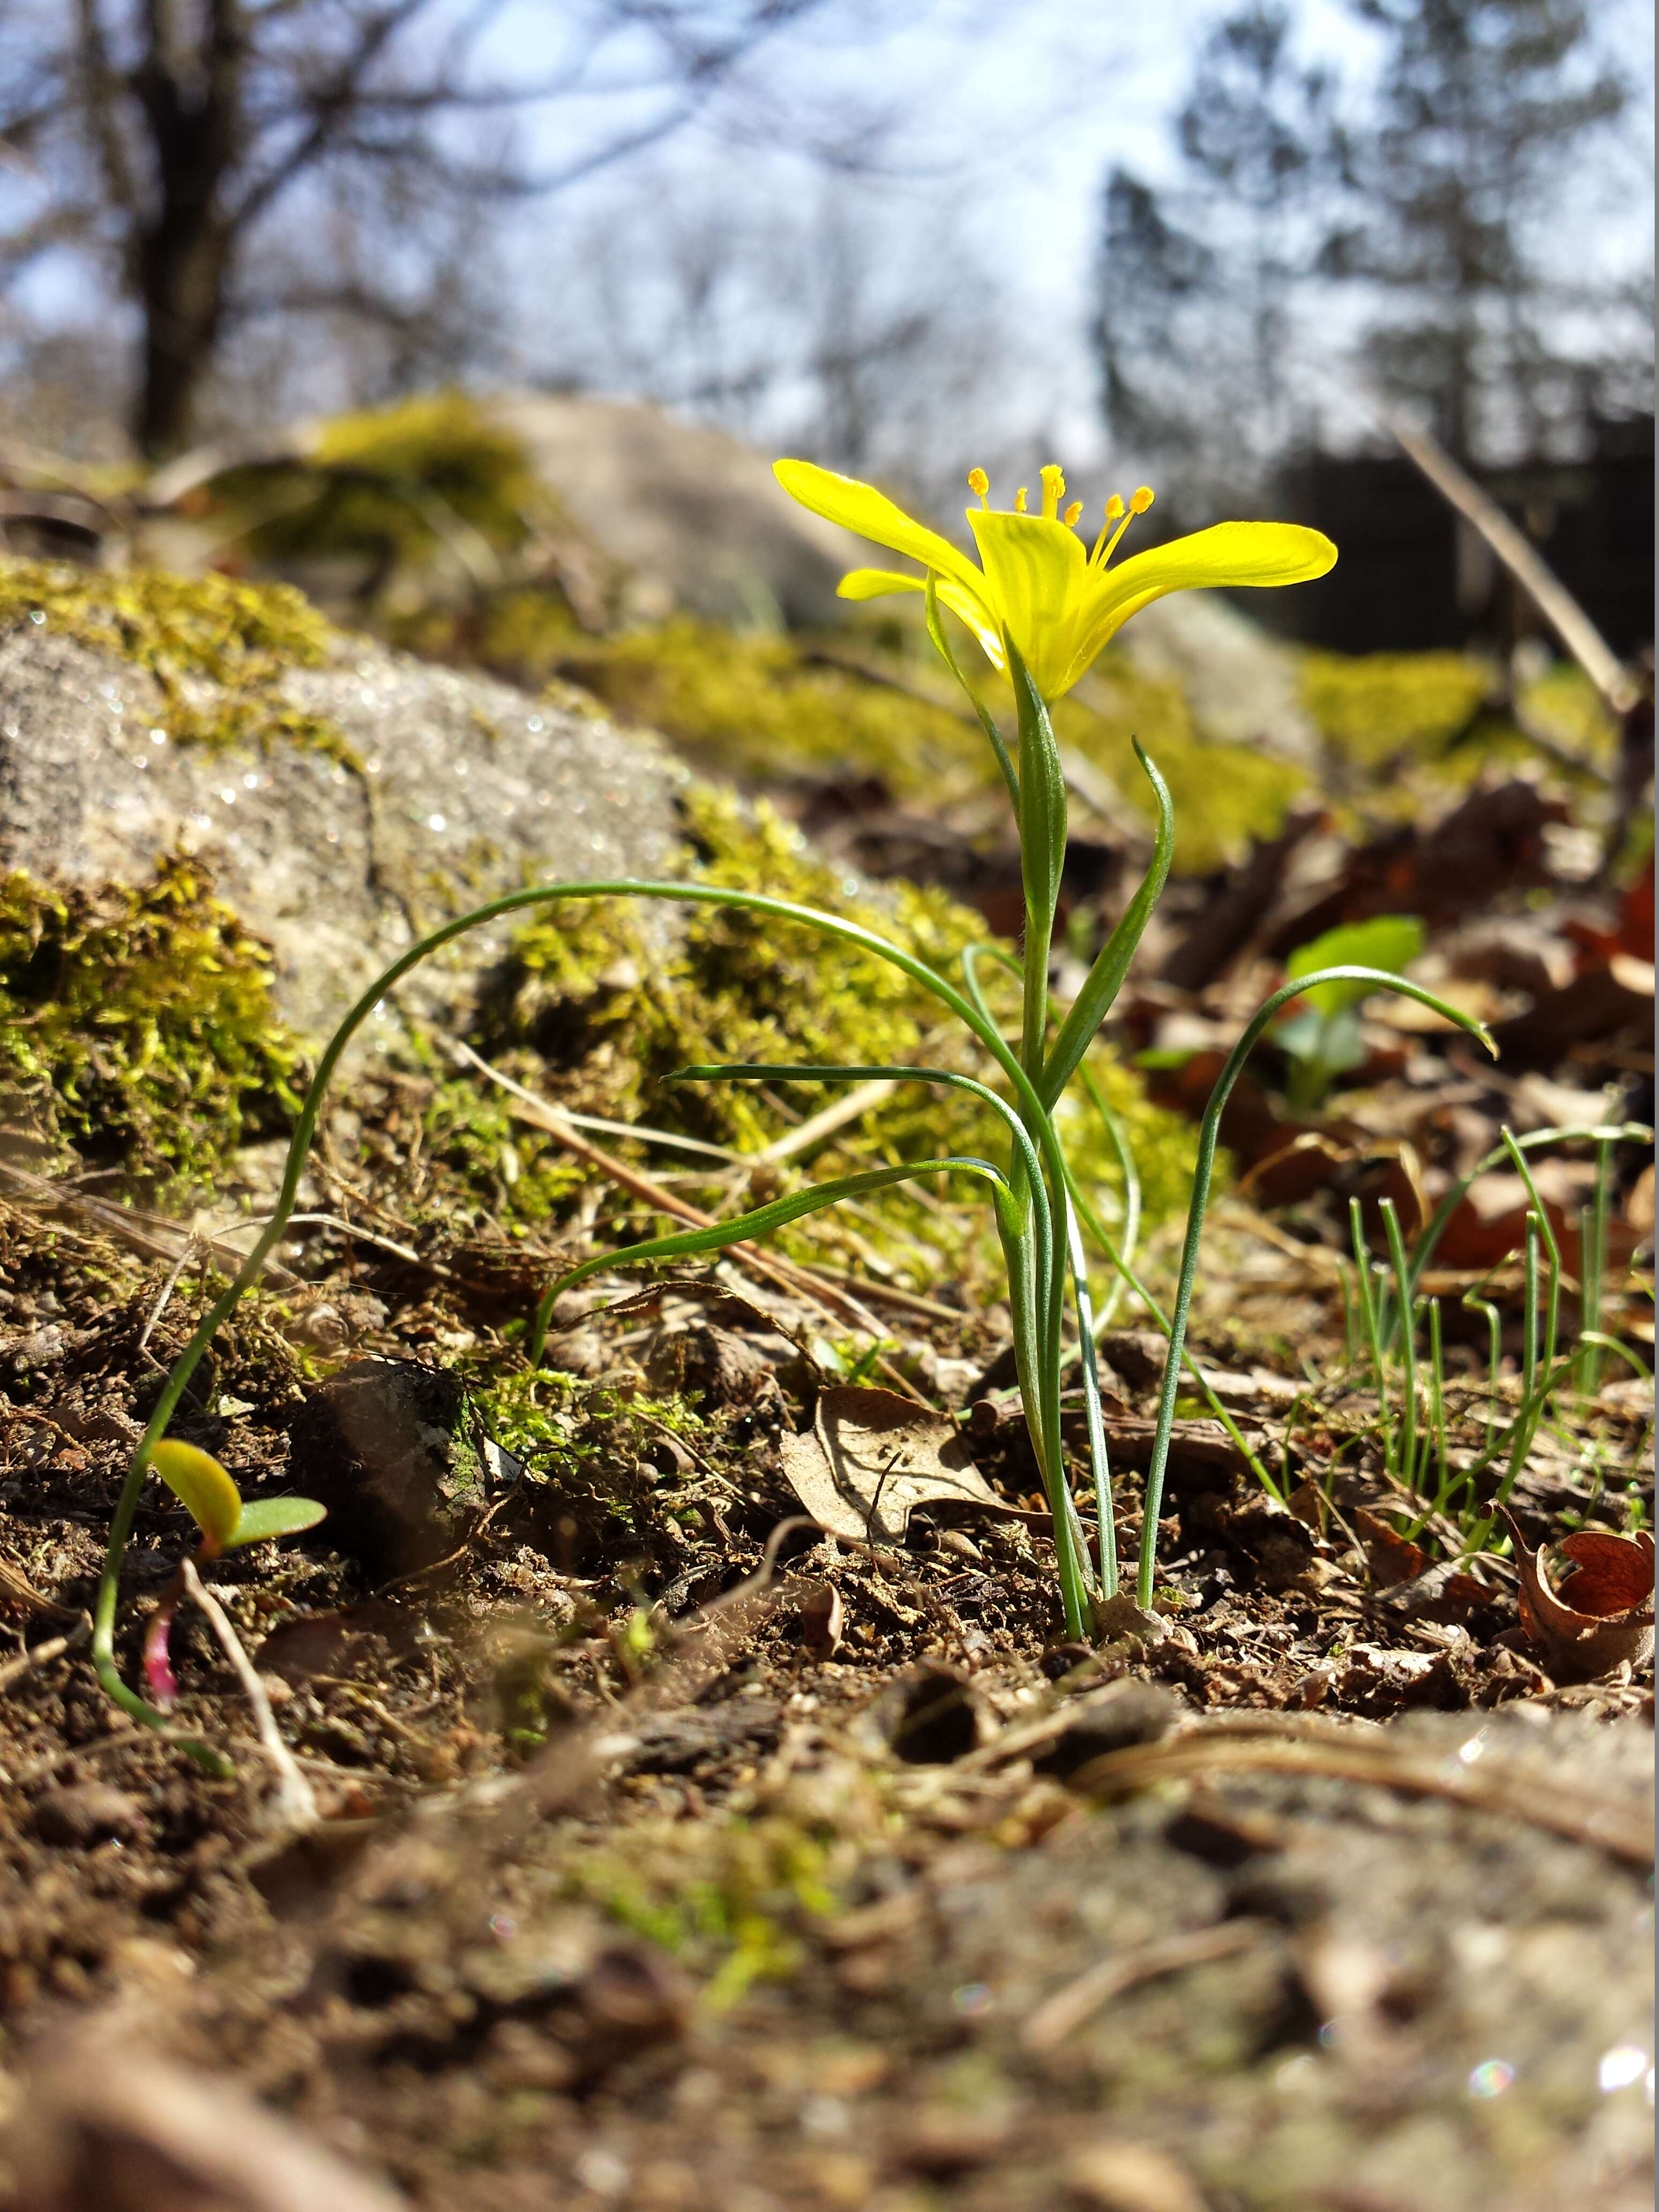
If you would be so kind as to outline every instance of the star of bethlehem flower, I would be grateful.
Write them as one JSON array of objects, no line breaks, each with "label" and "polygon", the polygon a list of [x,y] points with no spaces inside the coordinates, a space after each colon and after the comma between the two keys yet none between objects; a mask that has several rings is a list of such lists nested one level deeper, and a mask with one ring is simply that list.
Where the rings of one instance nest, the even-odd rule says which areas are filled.
[{"label": "star of bethlehem flower", "polygon": [[[979,567],[939,533],[914,520],[873,487],[802,460],[786,459],[774,464],[777,480],[804,507],[921,563],[937,580],[937,597],[971,629],[995,667],[1006,666],[1005,636],[1013,642],[1042,697],[1052,702],[1074,686],[1122,624],[1151,601],[1182,588],[1285,586],[1322,576],[1338,557],[1332,541],[1310,527],[1276,522],[1224,522],[1111,564],[1130,521],[1152,506],[1154,493],[1142,486],[1127,504],[1115,495],[1105,507],[1105,525],[1090,548],[1077,533],[1081,502],[1061,508],[1066,489],[1062,471],[1052,464],[1042,469],[1042,514],[1026,512],[1026,489],[1018,490],[1012,512],[991,508],[986,473],[975,467],[967,482],[981,503],[966,512],[981,559]],[[855,601],[927,588],[927,578],[872,568],[854,568],[841,580],[839,595]]]}]

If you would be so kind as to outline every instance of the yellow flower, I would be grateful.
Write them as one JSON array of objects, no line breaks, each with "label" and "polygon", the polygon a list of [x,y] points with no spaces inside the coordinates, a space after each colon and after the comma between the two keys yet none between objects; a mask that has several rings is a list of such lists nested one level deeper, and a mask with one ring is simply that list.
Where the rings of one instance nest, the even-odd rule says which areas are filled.
[{"label": "yellow flower", "polygon": [[[1228,522],[1174,540],[1111,566],[1112,556],[1130,521],[1153,503],[1150,489],[1108,502],[1105,526],[1090,550],[1074,531],[1080,507],[1059,511],[1066,484],[1058,466],[1042,469],[1042,513],[1029,514],[1023,487],[1012,512],[990,509],[984,471],[971,471],[968,482],[982,502],[966,514],[980,554],[980,566],[871,486],[802,460],[785,459],[774,464],[777,479],[797,501],[823,516],[919,562],[937,579],[938,598],[973,629],[994,666],[1006,665],[1005,634],[1020,653],[1042,697],[1053,702],[1073,686],[1124,623],[1153,599],[1183,588],[1279,586],[1317,578],[1334,566],[1337,549],[1320,532],[1288,523]],[[839,595],[855,601],[926,588],[926,578],[860,568],[842,579]]]}]

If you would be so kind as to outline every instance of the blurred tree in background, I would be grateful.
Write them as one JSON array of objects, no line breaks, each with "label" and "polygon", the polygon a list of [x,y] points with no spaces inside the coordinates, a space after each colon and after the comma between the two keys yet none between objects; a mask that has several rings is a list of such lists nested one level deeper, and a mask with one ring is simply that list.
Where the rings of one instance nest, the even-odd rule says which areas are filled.
[{"label": "blurred tree in background", "polygon": [[[475,362],[501,310],[488,279],[490,211],[572,182],[672,134],[728,89],[750,53],[818,8],[821,0],[597,0],[522,14],[527,30],[544,33],[546,64],[526,66],[522,45],[503,56],[496,0],[12,0],[0,46],[0,144],[21,215],[0,234],[0,283],[15,283],[48,255],[75,254],[136,311],[142,333],[131,412],[134,441],[151,459],[177,449],[198,426],[198,401],[215,360],[256,324],[280,319],[290,345],[302,324],[334,345],[372,340],[384,354],[387,389],[455,372]],[[516,120],[535,115],[540,148],[552,109],[571,114],[568,159],[532,159]],[[625,113],[596,135],[580,106],[604,94],[623,95]]]},{"label": "blurred tree in background", "polygon": [[1105,407],[1115,439],[1138,453],[1169,460],[1179,479],[1209,500],[1255,488],[1297,442],[1313,442],[1322,408],[1316,370],[1349,355],[1382,396],[1425,412],[1442,442],[1468,462],[1572,444],[1598,407],[1644,403],[1647,362],[1640,281],[1586,252],[1581,224],[1563,237],[1562,198],[1631,106],[1632,86],[1600,50],[1590,10],[1578,0],[1346,0],[1352,18],[1379,43],[1377,70],[1365,94],[1295,60],[1291,14],[1271,0],[1254,0],[1210,32],[1176,124],[1181,178],[1162,191],[1116,167],[1105,185],[1097,337]]}]

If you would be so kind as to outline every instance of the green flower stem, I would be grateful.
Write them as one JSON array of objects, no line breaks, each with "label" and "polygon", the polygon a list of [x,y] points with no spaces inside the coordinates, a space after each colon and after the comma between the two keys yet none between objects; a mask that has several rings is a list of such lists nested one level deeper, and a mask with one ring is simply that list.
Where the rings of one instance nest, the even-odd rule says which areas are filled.
[{"label": "green flower stem", "polygon": [[1395,1269],[1402,1318],[1401,1346],[1401,1413],[1398,1469],[1408,1487],[1415,1487],[1418,1424],[1416,1356],[1416,1311],[1403,1236],[1394,1200],[1385,1196],[1379,1204]]},{"label": "green flower stem", "polygon": [[[1133,1269],[1068,1170],[1069,1194],[1085,1226],[1121,1279],[1140,1301],[1157,1326],[1168,1336],[1172,1325],[1167,1314]],[[1258,1481],[1272,1494],[1278,1495],[1277,1487],[1249,1446],[1234,1418],[1220,1400],[1190,1350],[1182,1352],[1185,1368],[1215,1417]]]},{"label": "green flower stem", "polygon": [[1351,1236],[1356,1266],[1356,1291],[1372,1365],[1373,1381],[1378,1401],[1378,1419],[1385,1470],[1393,1472],[1395,1462],[1392,1426],[1389,1407],[1382,1322],[1372,1273],[1372,1261],[1364,1232],[1360,1200],[1352,1197],[1349,1201]]},{"label": "green flower stem", "polygon": [[1236,1044],[1215,1085],[1201,1124],[1194,1182],[1146,1487],[1137,1583],[1137,1601],[1144,1610],[1150,1608],[1152,1599],[1158,1525],[1203,1226],[1212,1176],[1222,1112],[1248,1057],[1282,1005],[1322,983],[1357,981],[1408,996],[1435,1009],[1494,1050],[1483,1024],[1409,980],[1358,965],[1343,965],[1291,981],[1264,1002]]}]

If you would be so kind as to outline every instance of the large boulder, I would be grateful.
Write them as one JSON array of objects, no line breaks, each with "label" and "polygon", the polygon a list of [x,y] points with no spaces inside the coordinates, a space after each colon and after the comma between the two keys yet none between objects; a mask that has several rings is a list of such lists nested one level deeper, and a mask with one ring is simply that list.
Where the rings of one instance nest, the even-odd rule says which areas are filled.
[{"label": "large boulder", "polygon": [[[674,864],[682,770],[654,741],[589,714],[540,702],[495,681],[432,666],[363,640],[328,634],[315,665],[284,668],[262,701],[263,735],[228,744],[179,741],[181,700],[189,728],[208,728],[234,695],[202,677],[172,678],[167,691],[149,668],[62,632],[43,617],[0,634],[0,870],[22,870],[46,884],[142,882],[170,851],[198,855],[243,922],[273,945],[278,1012],[302,1036],[319,1036],[418,931],[529,881],[660,873]],[[430,1013],[454,1002],[507,941],[508,927],[477,933],[403,988],[406,1001]]]},{"label": "large boulder", "polygon": [[845,617],[835,589],[844,570],[870,558],[861,541],[802,508],[777,484],[766,456],[721,431],[680,420],[649,404],[591,397],[520,395],[486,402],[489,416],[520,441],[527,460],[579,527],[628,574],[632,611],[656,619],[678,609],[718,621],[819,626]]}]

